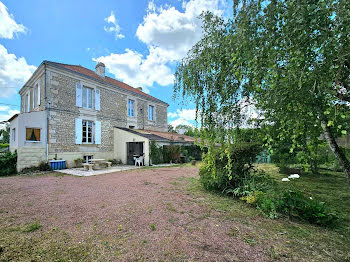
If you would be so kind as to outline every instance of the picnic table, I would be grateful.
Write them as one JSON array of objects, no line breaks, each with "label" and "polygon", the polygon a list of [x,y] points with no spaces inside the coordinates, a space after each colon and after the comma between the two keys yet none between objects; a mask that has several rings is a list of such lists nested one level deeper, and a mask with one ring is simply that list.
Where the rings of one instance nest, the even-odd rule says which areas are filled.
[{"label": "picnic table", "polygon": [[101,169],[101,164],[106,162],[106,160],[104,159],[91,159],[88,161],[92,164],[94,164],[94,168],[97,169]]}]

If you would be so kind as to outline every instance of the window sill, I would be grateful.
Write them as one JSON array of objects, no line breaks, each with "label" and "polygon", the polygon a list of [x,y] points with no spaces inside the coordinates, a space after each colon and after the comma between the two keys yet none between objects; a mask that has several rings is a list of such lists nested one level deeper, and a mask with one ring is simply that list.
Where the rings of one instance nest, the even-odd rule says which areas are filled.
[{"label": "window sill", "polygon": [[41,141],[26,141],[28,140],[24,141],[27,143],[41,143]]}]

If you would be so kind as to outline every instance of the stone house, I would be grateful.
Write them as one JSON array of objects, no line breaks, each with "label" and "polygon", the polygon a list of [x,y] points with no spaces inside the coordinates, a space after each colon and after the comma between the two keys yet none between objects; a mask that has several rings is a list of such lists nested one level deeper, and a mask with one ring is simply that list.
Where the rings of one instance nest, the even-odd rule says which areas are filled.
[{"label": "stone house", "polygon": [[118,128],[126,130],[143,130],[149,132],[156,131],[162,133],[167,133],[167,110],[168,104],[154,97],[142,92],[142,88],[135,88],[105,75],[105,67],[103,63],[98,63],[94,71],[90,70],[79,65],[71,65],[47,61],[43,61],[31,77],[19,92],[21,96],[21,113],[10,118],[10,150],[18,152],[18,169],[37,165],[41,162],[53,159],[65,159],[68,166],[74,166],[74,160],[80,158],[86,161],[90,158],[119,159],[126,165],[131,154],[137,152],[145,154],[145,164],[149,165],[149,141],[130,132],[121,135]]}]

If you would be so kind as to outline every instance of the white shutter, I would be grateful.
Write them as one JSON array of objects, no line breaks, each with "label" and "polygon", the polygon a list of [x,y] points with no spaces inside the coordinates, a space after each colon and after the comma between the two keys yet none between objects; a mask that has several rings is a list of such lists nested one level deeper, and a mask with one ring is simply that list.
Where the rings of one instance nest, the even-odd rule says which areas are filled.
[{"label": "white shutter", "polygon": [[82,86],[78,81],[76,84],[76,106],[81,107],[82,107]]},{"label": "white shutter", "polygon": [[75,143],[78,144],[82,144],[82,119],[76,118],[75,121]]},{"label": "white shutter", "polygon": [[96,121],[95,124],[95,144],[101,144],[101,123],[100,121]]},{"label": "white shutter", "polygon": [[29,89],[28,94],[27,108],[27,110],[26,108],[27,112],[30,112],[30,97],[31,93]]},{"label": "white shutter", "polygon": [[39,80],[38,85],[37,100],[37,105],[40,106],[41,98],[40,92],[41,90],[40,82]]},{"label": "white shutter", "polygon": [[95,91],[95,110],[101,111],[100,110],[100,88],[96,88]]}]

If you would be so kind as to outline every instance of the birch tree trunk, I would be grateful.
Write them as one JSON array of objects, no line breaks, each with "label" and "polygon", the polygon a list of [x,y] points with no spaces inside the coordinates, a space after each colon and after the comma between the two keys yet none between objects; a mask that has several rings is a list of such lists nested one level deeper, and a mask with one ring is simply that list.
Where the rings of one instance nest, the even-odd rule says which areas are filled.
[{"label": "birch tree trunk", "polygon": [[343,169],[346,175],[350,180],[350,163],[345,154],[339,147],[333,135],[329,126],[328,126],[326,121],[322,121],[322,126],[324,130],[324,132],[325,138],[329,145],[332,151],[336,157]]}]

